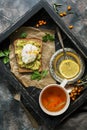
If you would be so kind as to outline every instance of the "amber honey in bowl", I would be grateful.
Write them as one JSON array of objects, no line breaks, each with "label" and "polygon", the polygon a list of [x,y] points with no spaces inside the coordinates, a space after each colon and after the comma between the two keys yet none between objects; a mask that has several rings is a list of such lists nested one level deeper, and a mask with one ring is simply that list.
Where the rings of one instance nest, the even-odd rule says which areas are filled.
[{"label": "amber honey in bowl", "polygon": [[84,59],[78,54],[80,53],[78,53],[74,50],[70,48],[65,48],[67,56],[68,57],[64,57],[63,49],[60,49],[53,54],[50,60],[49,69],[50,67],[50,72],[53,78],[57,81],[61,83],[64,79],[67,79],[68,80],[68,84],[71,84],[77,81],[83,76],[85,69],[85,64]]},{"label": "amber honey in bowl", "polygon": [[50,86],[52,87],[49,87],[43,92],[41,97],[41,101],[44,107],[49,111],[53,112],[60,111],[62,108],[63,110],[64,105],[65,106],[67,98],[65,93],[64,90],[61,89],[61,88],[54,86]]}]

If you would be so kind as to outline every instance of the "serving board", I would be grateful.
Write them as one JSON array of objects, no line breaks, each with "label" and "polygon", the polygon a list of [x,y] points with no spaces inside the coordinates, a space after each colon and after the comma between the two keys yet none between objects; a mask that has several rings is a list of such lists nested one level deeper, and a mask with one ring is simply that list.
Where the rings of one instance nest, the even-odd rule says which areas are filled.
[{"label": "serving board", "polygon": [[0,61],[0,73],[7,82],[8,80],[9,85],[11,85],[11,87],[7,87],[12,89],[10,90],[21,94],[21,101],[23,104],[27,109],[33,116],[38,123],[40,125],[44,125],[49,129],[53,130],[59,127],[57,126],[61,124],[61,122],[62,122],[68,117],[83,104],[87,98],[87,89],[85,89],[77,99],[73,102],[72,101],[67,111],[63,114],[62,115],[53,117],[48,115],[43,112],[39,106],[38,100],[39,94],[41,90],[42,89],[39,89],[34,86],[32,86],[26,89],[15,77],[4,64]]},{"label": "serving board", "polygon": [[[81,94],[75,101],[71,102],[69,107],[67,111],[63,114],[62,115],[53,117],[49,116],[42,111],[39,106],[38,100],[39,94],[41,90],[41,89],[36,88],[36,86],[30,86],[27,88],[25,88],[11,72],[10,69],[10,64],[4,65],[1,60],[0,63],[0,75],[2,75],[9,83],[12,87],[14,91],[14,89],[19,93],[20,91],[21,97],[21,101],[30,113],[31,113],[38,123],[38,124],[43,125],[43,124],[47,126],[46,127],[52,130],[57,129],[55,128],[59,126],[58,125],[72,113],[77,109],[84,103],[87,98],[87,89],[84,90]],[[65,27],[63,23],[58,16],[58,19],[57,17],[53,11],[48,3],[44,1],[41,2],[32,9],[32,13],[28,12],[30,14],[27,14],[14,26],[5,34],[4,39],[1,39],[1,44],[0,49],[3,49],[8,48],[10,41],[9,37],[12,32],[17,31],[15,30],[22,26],[30,26],[35,27],[36,24],[38,20],[43,19],[47,21],[47,25],[45,26],[41,26],[41,28],[53,29],[57,26],[60,28],[61,32],[65,45],[65,47],[69,47],[75,49],[77,53],[79,53],[84,60],[86,65],[86,58],[80,50],[82,49],[78,47],[74,44],[76,42],[68,35],[67,34],[66,28],[62,30],[63,27]],[[58,40],[56,33],[55,34],[55,51],[56,51],[61,48],[61,47]],[[87,70],[86,70],[83,76],[85,76]],[[62,25],[62,29],[61,27]]]}]

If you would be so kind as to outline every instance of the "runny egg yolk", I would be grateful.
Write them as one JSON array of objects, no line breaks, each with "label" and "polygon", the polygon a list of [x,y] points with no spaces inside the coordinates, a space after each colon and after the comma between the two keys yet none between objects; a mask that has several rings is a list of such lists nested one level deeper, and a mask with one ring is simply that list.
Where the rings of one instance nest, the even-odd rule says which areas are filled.
[{"label": "runny egg yolk", "polygon": [[23,47],[21,57],[22,55],[22,61],[26,64],[33,62],[36,58],[38,54],[38,49],[35,45],[29,44],[27,44]]}]

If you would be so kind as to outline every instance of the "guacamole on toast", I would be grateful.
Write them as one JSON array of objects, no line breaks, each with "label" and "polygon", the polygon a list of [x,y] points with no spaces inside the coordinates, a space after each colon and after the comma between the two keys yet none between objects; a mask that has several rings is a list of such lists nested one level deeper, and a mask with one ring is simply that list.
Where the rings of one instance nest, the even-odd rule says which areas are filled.
[{"label": "guacamole on toast", "polygon": [[36,70],[41,71],[41,60],[42,44],[42,40],[35,38],[26,38],[24,39],[18,39],[14,41],[15,53],[17,61],[18,66],[19,68],[19,72],[32,72]]}]

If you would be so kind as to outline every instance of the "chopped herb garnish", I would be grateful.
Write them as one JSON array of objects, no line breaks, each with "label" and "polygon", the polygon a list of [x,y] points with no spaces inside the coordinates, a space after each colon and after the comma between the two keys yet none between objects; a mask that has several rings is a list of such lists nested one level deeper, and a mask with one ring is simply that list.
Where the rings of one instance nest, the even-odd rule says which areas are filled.
[{"label": "chopped herb garnish", "polygon": [[6,64],[9,62],[9,50],[5,50],[7,49],[3,50],[3,52],[1,49],[0,53],[0,57],[5,65]]},{"label": "chopped herb garnish", "polygon": [[63,4],[58,4],[55,3],[54,2],[53,7],[56,13],[59,13],[59,9],[62,5]]},{"label": "chopped herb garnish", "polygon": [[62,4],[53,3],[55,4],[52,5],[58,6],[62,6]]},{"label": "chopped herb garnish", "polygon": [[42,37],[42,41],[45,42],[50,41],[54,41],[54,39],[55,39],[53,35],[46,33],[45,36]]},{"label": "chopped herb garnish", "polygon": [[48,73],[48,70],[43,70],[42,72],[34,71],[31,76],[31,80],[38,80],[38,81],[42,79],[43,78],[45,78]]},{"label": "chopped herb garnish", "polygon": [[26,38],[27,37],[27,33],[25,32],[23,32],[20,36],[20,38]]},{"label": "chopped herb garnish", "polygon": [[3,52],[5,55],[6,56],[8,56],[10,51],[5,49]]},{"label": "chopped herb garnish", "polygon": [[4,57],[3,59],[3,63],[6,64],[9,62],[9,58],[8,57]]},{"label": "chopped herb garnish", "polygon": [[0,51],[0,58],[5,56],[4,52],[2,51]]},{"label": "chopped herb garnish", "polygon": [[47,70],[43,70],[41,74],[43,79],[44,78],[45,78],[48,73],[48,71]]}]

